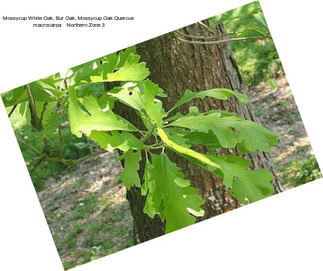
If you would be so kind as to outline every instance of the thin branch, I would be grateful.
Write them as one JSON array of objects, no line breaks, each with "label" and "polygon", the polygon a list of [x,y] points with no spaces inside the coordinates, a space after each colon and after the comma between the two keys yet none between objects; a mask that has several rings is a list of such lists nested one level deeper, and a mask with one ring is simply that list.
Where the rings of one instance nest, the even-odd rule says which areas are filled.
[{"label": "thin branch", "polygon": [[9,119],[11,116],[15,110],[18,104],[15,104],[8,115]]},{"label": "thin branch", "polygon": [[64,78],[64,82],[65,90],[69,89],[68,88],[68,86],[66,78]]},{"label": "thin branch", "polygon": [[229,33],[216,35],[208,36],[200,36],[188,35],[183,33],[179,31],[177,31],[175,32],[184,37],[195,39],[215,39],[219,37],[226,37],[228,35],[233,35],[236,33],[231,32]]},{"label": "thin branch", "polygon": [[71,166],[78,163],[90,158],[100,155],[106,152],[105,150],[102,150],[92,154],[76,159],[63,159],[59,157],[51,157],[46,154],[42,153],[40,153],[31,147],[30,145],[23,141],[20,142],[22,143],[39,155],[39,156],[27,162],[26,163],[27,166],[31,165],[35,163],[31,170],[30,171],[30,175],[32,175],[36,169],[43,161],[47,161],[61,163],[67,166]]},{"label": "thin branch", "polygon": [[58,113],[58,120],[59,118],[58,125],[58,129],[59,145],[59,156],[62,157],[63,157],[63,140],[62,133],[61,118],[63,111],[62,106],[62,102],[60,99],[57,103]]},{"label": "thin branch", "polygon": [[31,116],[31,123],[34,129],[34,130],[39,131],[41,130],[41,126],[39,122],[39,120],[37,114],[35,102],[33,98],[31,90],[29,84],[28,84],[26,85],[25,86],[25,91],[26,89],[28,99]]},{"label": "thin branch", "polygon": [[27,93],[28,99],[30,103],[34,110],[36,110],[35,102],[34,101],[31,91],[29,84],[28,83],[25,87]]},{"label": "thin branch", "polygon": [[76,159],[69,159],[72,160],[73,163],[78,163],[85,160],[89,158],[95,157],[102,154],[106,153],[106,150],[101,150],[95,153],[91,154],[90,154],[86,156]]},{"label": "thin branch", "polygon": [[239,41],[243,41],[255,39],[266,39],[271,37],[269,36],[256,36],[252,37],[248,37],[232,38],[220,40],[214,41],[192,41],[184,39],[180,37],[177,37],[178,40],[188,43],[193,44],[218,44],[230,42]]},{"label": "thin branch", "polygon": [[140,140],[144,143],[150,138],[153,132],[153,129],[155,128],[153,128],[145,134]]},{"label": "thin branch", "polygon": [[106,150],[102,150],[97,152],[77,159],[64,159],[57,157],[50,157],[46,156],[45,158],[47,161],[56,162],[62,163],[66,165],[71,166],[75,164],[83,161],[89,158],[91,158],[102,154],[106,152]]},{"label": "thin branch", "polygon": [[207,25],[200,21],[199,23],[198,21],[198,23],[208,30],[210,33],[217,35],[217,33],[209,28]]},{"label": "thin branch", "polygon": [[41,157],[45,157],[47,155],[43,154],[40,156],[34,157],[34,158],[28,161],[26,161],[26,164],[27,166],[32,165],[32,164],[37,162]]},{"label": "thin branch", "polygon": [[34,148],[30,145],[24,141],[20,139],[17,139],[19,143],[20,143],[29,149],[36,154],[40,156],[44,155],[43,154]]},{"label": "thin branch", "polygon": [[45,155],[41,155],[43,156],[38,157],[38,159],[34,161],[35,163],[35,164],[31,170],[30,171],[30,175],[33,175],[34,172],[37,168],[45,159]]},{"label": "thin branch", "polygon": [[43,105],[43,106],[40,118],[40,123],[42,123],[45,111],[46,111],[46,108],[48,104],[48,102],[45,102]]}]

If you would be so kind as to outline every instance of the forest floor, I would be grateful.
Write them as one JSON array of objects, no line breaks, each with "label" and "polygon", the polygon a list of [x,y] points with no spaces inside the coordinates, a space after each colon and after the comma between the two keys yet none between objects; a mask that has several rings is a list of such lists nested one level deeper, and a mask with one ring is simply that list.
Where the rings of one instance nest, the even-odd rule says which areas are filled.
[{"label": "forest floor", "polygon": [[[84,161],[71,171],[70,170],[55,178],[51,178],[45,182],[45,188],[38,195],[58,250],[65,268],[66,269],[79,265],[134,245],[132,218],[128,203],[125,196],[126,191],[119,179],[121,168],[120,162],[116,161],[116,154],[105,153],[89,160]],[[271,153],[279,178],[283,178],[286,167],[293,161],[302,161],[312,156],[313,152],[288,84],[285,78],[279,78],[277,89],[272,89],[266,84],[262,84],[248,92],[255,114],[266,127],[280,134],[280,143],[273,148]],[[289,186],[289,182],[285,182],[285,189]]]},{"label": "forest floor", "polygon": [[45,188],[38,195],[59,254],[63,263],[65,270],[131,246],[135,244],[133,236],[132,218],[126,195],[126,189],[119,180],[119,176],[121,172],[121,166],[120,162],[116,161],[116,155],[109,153],[105,153],[96,157],[84,161],[71,171],[65,173],[55,179],[51,178],[45,182]]},{"label": "forest floor", "polygon": [[291,182],[292,177],[289,171],[291,165],[296,165],[300,166],[310,159],[314,154],[304,126],[288,82],[285,77],[281,77],[275,81],[277,81],[277,88],[271,88],[268,84],[264,83],[259,84],[256,88],[250,89],[247,94],[248,94],[255,115],[263,125],[280,135],[279,143],[272,147],[271,155],[278,177],[283,184],[285,189],[292,188],[295,184]]}]

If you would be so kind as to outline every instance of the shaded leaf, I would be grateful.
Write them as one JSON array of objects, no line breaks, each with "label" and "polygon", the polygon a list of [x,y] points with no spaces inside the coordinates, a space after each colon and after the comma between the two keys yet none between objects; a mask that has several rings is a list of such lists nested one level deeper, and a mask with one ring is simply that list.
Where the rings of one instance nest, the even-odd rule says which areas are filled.
[{"label": "shaded leaf", "polygon": [[206,164],[197,159],[181,154],[184,158],[201,167],[209,171],[223,179],[223,184],[229,188],[230,194],[240,202],[244,204],[251,203],[269,196],[274,193],[273,187],[270,182],[274,178],[267,169],[251,170],[247,169],[250,163],[250,161],[236,155],[222,156],[217,156],[214,154],[205,154],[210,160],[219,165],[217,169]]},{"label": "shaded leaf", "polygon": [[49,103],[47,106],[43,116],[42,124],[43,126],[43,131],[44,135],[49,136],[53,134],[56,134],[58,130],[59,120],[58,110],[56,104],[54,103]]},{"label": "shaded leaf", "polygon": [[206,115],[200,114],[202,115],[184,117],[173,122],[169,126],[183,127],[195,131],[207,133],[210,131],[214,133],[222,147],[226,148],[230,148],[238,146],[239,150],[243,152],[253,152],[257,150],[268,152],[270,151],[270,146],[276,144],[278,140],[278,135],[271,131],[254,122],[234,116],[221,116],[221,113],[216,112]]}]

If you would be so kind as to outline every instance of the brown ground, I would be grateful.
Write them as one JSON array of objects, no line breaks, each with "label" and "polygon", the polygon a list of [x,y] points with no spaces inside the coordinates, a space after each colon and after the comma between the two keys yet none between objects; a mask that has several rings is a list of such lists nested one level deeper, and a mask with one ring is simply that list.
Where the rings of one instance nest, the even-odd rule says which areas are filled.
[{"label": "brown ground", "polygon": [[280,135],[280,140],[278,144],[272,147],[271,158],[272,156],[279,179],[282,178],[283,169],[290,161],[302,161],[314,155],[313,151],[308,138],[301,118],[288,83],[285,77],[277,78],[277,88],[273,89],[265,83],[260,84],[257,88],[249,90],[248,94],[255,114],[263,125]]}]

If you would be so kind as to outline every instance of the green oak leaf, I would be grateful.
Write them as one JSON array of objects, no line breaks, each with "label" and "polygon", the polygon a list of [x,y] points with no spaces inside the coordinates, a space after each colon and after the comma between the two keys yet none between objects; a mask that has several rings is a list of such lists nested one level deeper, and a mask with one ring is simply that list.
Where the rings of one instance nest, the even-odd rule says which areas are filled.
[{"label": "green oak leaf", "polygon": [[102,63],[102,67],[101,76],[104,78],[102,79],[107,79],[107,74],[112,73],[117,67],[120,61],[120,55],[115,53],[113,53],[106,56],[101,59]]},{"label": "green oak leaf", "polygon": [[173,126],[187,128],[193,131],[208,133],[210,131],[214,133],[218,139],[220,145],[225,148],[230,148],[238,146],[239,150],[245,153],[248,152],[253,152],[257,150],[268,152],[270,151],[270,146],[276,144],[278,140],[278,135],[256,123],[236,116],[221,116],[221,113],[215,112],[207,115],[201,114],[200,115],[184,117],[169,124],[168,126]]},{"label": "green oak leaf", "polygon": [[71,69],[73,71],[73,75],[70,81],[72,86],[76,87],[85,84],[92,83],[103,82],[107,80],[107,75],[113,72],[116,68],[119,62],[120,58],[116,53],[114,53],[103,57],[83,64],[75,67]]},{"label": "green oak leaf", "polygon": [[162,153],[158,155],[156,154],[151,154],[152,160],[151,164],[148,168],[149,174],[148,187],[148,191],[146,199],[146,203],[144,211],[152,218],[157,214],[161,217],[162,220],[166,219],[166,227],[165,232],[168,233],[192,224],[196,221],[195,216],[203,216],[204,212],[200,206],[205,202],[203,200],[194,187],[190,186],[190,182],[184,179],[184,175],[174,163],[170,161],[166,154]]},{"label": "green oak leaf", "polygon": [[220,148],[221,146],[218,141],[217,137],[215,136],[213,132],[209,131],[208,133],[199,132],[197,131],[193,131],[185,134],[184,139],[186,139],[186,142],[192,146],[193,145],[204,145],[208,147],[209,149],[213,150],[217,148]]},{"label": "green oak leaf", "polygon": [[168,127],[170,128],[165,128],[164,130],[170,140],[184,147],[189,148],[193,145],[187,137],[191,132],[187,130],[185,130],[181,128],[173,127]]},{"label": "green oak leaf", "polygon": [[207,115],[211,113],[220,113],[222,117],[223,116],[237,116],[237,114],[236,113],[223,110],[217,110],[217,109],[206,111],[208,112],[199,112],[199,110],[197,106],[190,106],[188,110],[190,111],[188,113],[184,115],[179,112],[178,112],[174,115],[170,117],[167,117],[167,118],[163,120],[168,123],[169,122],[174,121],[181,118],[191,116],[203,115]]},{"label": "green oak leaf", "polygon": [[[148,192],[148,188],[150,176],[150,173],[152,169],[152,165],[148,159],[146,159],[145,164],[144,174],[143,179],[144,181],[141,187],[141,194],[142,196],[146,196]],[[150,208],[150,207],[145,207],[147,208],[147,212]],[[146,205],[148,204],[146,200]],[[154,216],[153,214],[152,216]]]},{"label": "green oak leaf", "polygon": [[120,177],[120,178],[124,183],[124,184],[128,190],[133,186],[139,187],[141,186],[140,179],[138,172],[139,167],[139,163],[141,159],[141,151],[129,150],[123,154],[120,158],[125,160],[124,161],[124,168]]},{"label": "green oak leaf", "polygon": [[133,82],[127,82],[129,83],[125,83],[122,87],[115,88],[108,92],[107,95],[117,99],[124,104],[138,111],[142,111],[144,108],[144,102],[141,91],[140,90],[137,83]]},{"label": "green oak leaf", "polygon": [[48,138],[51,134],[55,134],[58,132],[58,128],[60,123],[58,111],[58,109],[56,105],[56,103],[49,103],[46,108],[46,109],[43,114],[43,121],[42,119],[43,131],[44,135],[48,136]]},{"label": "green oak leaf", "polygon": [[140,81],[145,79],[150,73],[148,69],[147,67],[146,69],[146,63],[142,62],[141,63],[137,63],[139,59],[139,56],[131,54],[130,54],[127,59],[123,66],[122,66],[116,71],[112,73],[108,73],[107,76],[107,80],[105,80],[109,82],[118,81]]},{"label": "green oak leaf", "polygon": [[[274,178],[267,169],[262,169],[254,170],[246,169],[250,166],[250,161],[241,157],[235,155],[223,156],[218,157],[213,154],[207,154],[208,158],[216,163],[220,166],[220,169],[214,170],[213,173],[223,178],[223,184],[230,188],[229,192],[237,199],[242,203],[246,203],[246,198],[249,203],[265,198],[273,194],[273,187],[270,181],[274,179]],[[220,170],[222,174],[218,175]]]},{"label": "green oak leaf", "polygon": [[100,76],[101,74],[101,69],[98,68],[100,64],[99,60],[94,60],[77,66],[70,69],[73,73],[71,77],[70,79],[69,77],[69,84],[71,87],[75,87],[81,85],[91,82],[91,77],[94,76]]},{"label": "green oak leaf", "polygon": [[71,69],[74,73],[72,77],[69,81],[71,86],[78,86],[90,83],[94,83],[118,81],[139,81],[145,79],[149,74],[149,70],[144,66],[147,65],[143,62],[139,64],[140,56],[135,54],[135,49],[132,47],[125,50],[118,53],[119,54],[113,53],[108,55],[83,64],[75,67]]},{"label": "green oak leaf", "polygon": [[136,83],[132,82],[127,83],[120,87],[114,89],[107,93],[109,95],[119,100],[119,101],[136,110],[140,113],[142,118],[146,115],[149,119],[152,124],[156,124],[160,128],[162,124],[162,120],[165,115],[162,105],[161,101],[155,98],[158,95],[164,91],[157,86],[159,85],[152,83],[149,79],[141,82]]},{"label": "green oak leaf", "polygon": [[203,154],[186,147],[178,144],[170,139],[167,134],[163,129],[159,128],[157,128],[157,133],[165,145],[174,150],[178,153],[186,155],[194,158],[199,160],[204,163],[212,167],[216,168],[220,167],[218,165],[209,159]]},{"label": "green oak leaf", "polygon": [[[41,80],[30,83],[29,85],[33,99],[36,101],[43,102],[52,102],[57,100],[58,91],[47,84],[41,81],[43,81],[44,80]],[[17,88],[1,94],[5,107],[7,107],[22,103],[28,100],[27,93],[25,89],[25,85]]]},{"label": "green oak leaf", "polygon": [[[119,52],[118,55],[120,59],[119,64],[118,62],[117,68],[119,68],[123,66],[124,66],[124,65],[127,60],[130,54],[131,55],[135,55],[136,53],[136,47],[134,46],[133,46],[126,48],[126,49]],[[138,61],[139,63],[139,60]]]},{"label": "green oak leaf", "polygon": [[22,102],[19,106],[19,112],[21,116],[25,118],[28,110],[27,111],[27,106],[28,102],[26,101],[24,102]]},{"label": "green oak leaf", "polygon": [[113,131],[109,132],[101,131],[92,131],[89,137],[90,138],[95,141],[104,149],[110,152],[112,152],[116,149],[118,149],[124,152],[125,152],[131,149],[139,150],[145,148],[145,145],[138,139],[133,135],[132,134],[125,131]]},{"label": "green oak leaf", "polygon": [[241,157],[235,155],[223,156],[217,156],[214,154],[205,154],[205,156],[219,166],[217,169],[208,165],[197,159],[183,154],[179,154],[191,162],[209,171],[223,179],[223,184],[229,188],[229,193],[240,202],[244,204],[254,202],[272,195],[274,191],[270,181],[274,179],[270,172],[266,169],[253,170],[247,169],[250,165],[250,161]]},{"label": "green oak leaf", "polygon": [[242,203],[246,204],[247,203],[251,203],[267,197],[273,194],[274,190],[272,185],[270,182],[274,177],[265,169],[261,170],[254,170],[248,172],[248,178],[242,178],[233,181],[232,187],[229,191],[231,195]]},{"label": "green oak leaf", "polygon": [[27,94],[23,86],[16,88],[1,94],[3,102],[6,108],[7,107],[12,106],[20,103],[27,100]]},{"label": "green oak leaf", "polygon": [[120,117],[116,115],[110,110],[104,112],[100,107],[95,97],[91,96],[87,96],[83,98],[83,106],[85,110],[81,110],[79,99],[78,101],[76,90],[74,87],[69,90],[69,109],[68,113],[71,130],[72,133],[78,137],[81,137],[83,133],[88,136],[90,135],[93,130],[100,131],[111,131],[116,130],[133,131],[137,130],[133,125]]},{"label": "green oak leaf", "polygon": [[186,90],[182,98],[175,103],[175,105],[167,112],[170,112],[182,105],[194,99],[198,98],[203,99],[206,97],[210,97],[216,99],[222,100],[226,100],[232,96],[234,96],[238,98],[241,102],[246,102],[248,101],[248,97],[236,91],[230,90],[231,89],[220,88],[216,88],[218,89],[213,89],[202,91],[197,92],[193,92],[190,90]]}]

